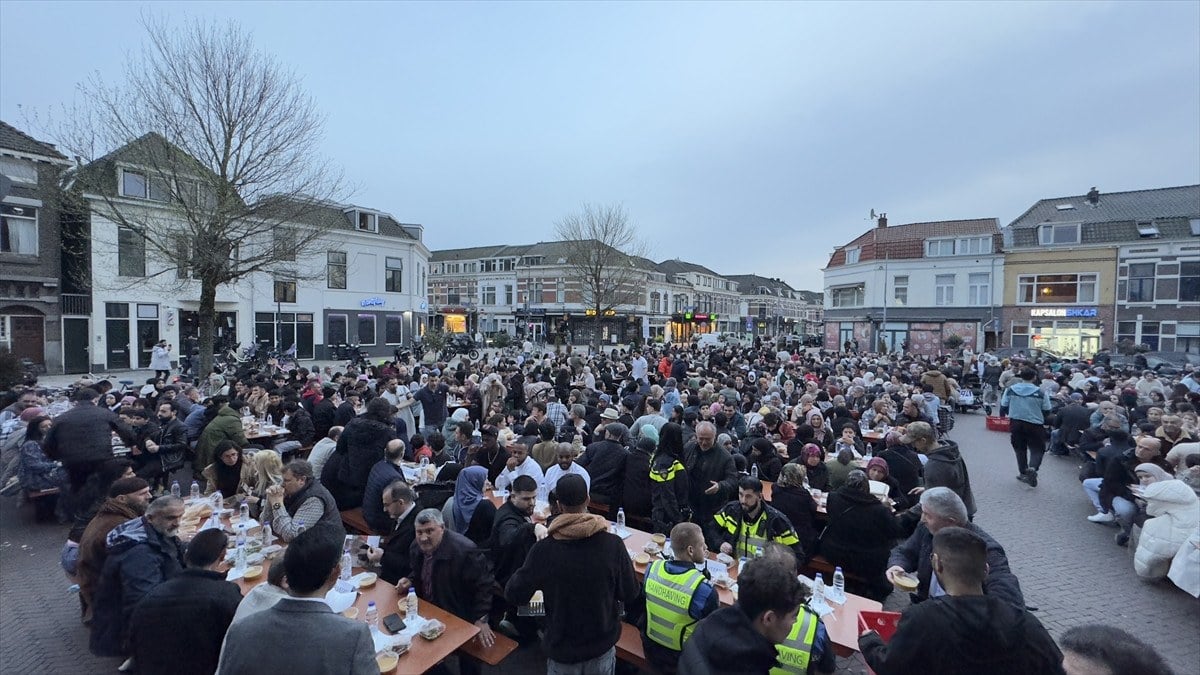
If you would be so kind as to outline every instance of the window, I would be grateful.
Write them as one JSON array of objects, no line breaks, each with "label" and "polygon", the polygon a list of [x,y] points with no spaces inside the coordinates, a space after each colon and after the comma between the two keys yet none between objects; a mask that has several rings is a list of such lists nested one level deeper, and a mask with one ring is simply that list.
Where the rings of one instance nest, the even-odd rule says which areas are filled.
[{"label": "window", "polygon": [[955,275],[935,275],[935,304],[938,306],[946,306],[954,304],[954,295]]},{"label": "window", "polygon": [[950,256],[954,255],[954,240],[950,239],[928,240],[926,246],[926,257]]},{"label": "window", "polygon": [[297,283],[295,280],[276,277],[274,280],[273,301],[277,303],[296,303]]},{"label": "window", "polygon": [[543,295],[544,291],[543,282],[541,278],[532,280],[527,291],[526,303],[530,303],[539,304],[543,302]]},{"label": "window", "polygon": [[283,261],[295,261],[297,254],[296,242],[297,234],[294,228],[280,227],[276,227],[273,231],[273,235],[274,255],[276,260]]},{"label": "window", "polygon": [[343,251],[329,251],[327,254],[327,288],[334,289],[346,289],[347,285],[347,254]]},{"label": "window", "polygon": [[1160,326],[1159,322],[1143,321],[1141,329],[1141,339],[1140,343],[1148,346],[1150,350],[1157,350],[1159,347],[1159,338]]},{"label": "window", "polygon": [[845,249],[845,264],[856,264],[860,261],[861,248],[857,247]]},{"label": "window", "polygon": [[37,209],[32,207],[4,205],[0,209],[0,252],[27,255],[38,255],[38,248]]},{"label": "window", "polygon": [[493,306],[496,305],[496,288],[493,286],[484,286],[482,289],[482,297],[481,304],[489,306]]},{"label": "window", "polygon": [[1200,218],[1194,218],[1189,220],[1190,230],[1192,236],[1200,236]]},{"label": "window", "polygon": [[1018,279],[1018,304],[1095,304],[1098,274],[1063,274],[1061,275],[1021,275]]},{"label": "window", "polygon": [[1129,265],[1127,291],[1127,301],[1132,303],[1153,302],[1155,291],[1155,263],[1138,263]]},{"label": "window", "polygon": [[900,307],[907,306],[908,302],[908,290],[909,278],[906,274],[902,276],[895,276],[893,280],[893,296],[892,300],[895,305]]},{"label": "window", "polygon": [[399,315],[387,315],[385,318],[385,344],[392,345],[400,344],[402,342],[403,326],[403,317]]},{"label": "window", "polygon": [[330,345],[347,343],[347,315],[329,315],[328,320],[328,326],[326,338],[326,343]]},{"label": "window", "polygon": [[357,318],[357,340],[360,345],[370,346],[376,344],[376,316],[372,314],[359,314]]},{"label": "window", "polygon": [[10,157],[4,157],[0,159],[0,173],[16,183],[37,185],[37,168],[32,162]]},{"label": "window", "polygon": [[179,279],[187,279],[190,275],[190,269],[188,263],[191,259],[190,250],[190,241],[187,235],[183,234],[176,234],[172,236],[175,252],[173,261],[176,266],[176,277]]},{"label": "window", "polygon": [[992,252],[992,237],[973,237],[960,239],[956,240],[956,251],[958,255],[971,255],[988,254]]},{"label": "window", "polygon": [[148,178],[146,173],[141,171],[121,170],[121,192],[123,196],[158,201],[167,201],[169,197],[169,191],[161,180],[156,178],[152,179]]},{"label": "window", "polygon": [[1157,238],[1160,234],[1157,224],[1153,222],[1138,222],[1137,227],[1138,233],[1140,238]]},{"label": "window", "polygon": [[831,301],[831,307],[858,307],[863,305],[864,299],[864,285],[855,286],[831,289],[830,295]]},{"label": "window", "polygon": [[499,267],[500,271],[511,271],[515,268],[515,263],[514,259],[507,258],[499,260]]},{"label": "window", "polygon": [[968,276],[968,304],[972,306],[985,306],[991,304],[990,273],[970,273]]},{"label": "window", "polygon": [[1200,302],[1200,262],[1183,262],[1180,266],[1179,293],[1179,302]]},{"label": "window", "polygon": [[486,272],[493,272],[497,270],[497,260],[483,260],[481,263],[481,271]]},{"label": "window", "polygon": [[118,275],[129,277],[142,277],[146,275],[145,266],[145,239],[132,229],[128,228],[118,228]]},{"label": "window", "polygon": [[1039,229],[1039,241],[1041,245],[1066,244],[1078,244],[1080,241],[1080,224],[1076,223],[1070,224],[1062,224],[1042,225]]},{"label": "window", "polygon": [[378,229],[378,219],[376,214],[360,211],[356,212],[356,228],[360,231],[376,232]]},{"label": "window", "polygon": [[513,305],[514,287],[511,285],[505,285],[505,300],[504,304],[509,306]]},{"label": "window", "polygon": [[403,260],[399,258],[386,257],[385,260],[385,291],[399,293],[403,291]]},{"label": "window", "polygon": [[556,281],[556,302],[561,304],[565,302],[565,278],[558,278]]}]

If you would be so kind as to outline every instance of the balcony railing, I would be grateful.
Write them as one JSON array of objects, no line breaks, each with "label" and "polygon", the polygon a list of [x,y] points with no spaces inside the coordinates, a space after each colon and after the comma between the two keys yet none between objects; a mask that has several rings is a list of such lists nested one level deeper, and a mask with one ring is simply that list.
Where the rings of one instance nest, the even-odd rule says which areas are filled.
[{"label": "balcony railing", "polygon": [[92,312],[92,297],[88,294],[64,294],[60,294],[60,307],[62,315],[81,315],[90,316]]}]

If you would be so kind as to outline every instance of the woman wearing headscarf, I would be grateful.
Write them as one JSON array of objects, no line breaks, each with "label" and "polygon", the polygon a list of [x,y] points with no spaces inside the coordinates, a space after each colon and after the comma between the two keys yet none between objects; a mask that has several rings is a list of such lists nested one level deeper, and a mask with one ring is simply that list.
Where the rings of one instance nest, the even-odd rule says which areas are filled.
[{"label": "woman wearing headscarf", "polygon": [[496,507],[483,494],[488,472],[485,467],[478,465],[464,467],[456,478],[454,496],[443,509],[446,522],[454,531],[462,534],[482,548],[490,537],[496,513]]},{"label": "woman wearing headscarf", "polygon": [[653,532],[657,533],[668,534],[675,525],[691,518],[688,498],[689,486],[687,473],[683,464],[684,450],[681,426],[674,423],[666,423],[658,430],[659,441],[650,465],[650,472]]},{"label": "woman wearing headscarf", "polygon": [[[1143,526],[1134,557],[1134,568],[1139,577],[1150,580],[1160,579],[1167,576],[1174,558],[1200,524],[1200,510],[1196,494],[1181,481],[1168,478],[1151,482],[1144,488],[1141,498],[1145,500],[1148,519]],[[1143,473],[1142,469],[1153,465],[1143,464],[1136,467],[1136,472],[1149,478],[1149,473]]]},{"label": "woman wearing headscarf", "polygon": [[19,483],[24,490],[31,492],[64,487],[66,474],[60,463],[49,459],[43,450],[43,440],[52,423],[48,416],[40,415],[28,421],[25,431],[25,436],[20,448],[20,456],[18,474]]},{"label": "woman wearing headscarf", "polygon": [[797,534],[806,557],[811,557],[814,552],[814,545],[818,532],[815,522],[818,514],[818,508],[809,491],[805,486],[806,472],[804,465],[794,463],[783,464],[779,477],[773,486],[771,504],[788,518]]},{"label": "woman wearing headscarf", "polygon": [[895,519],[889,509],[870,493],[867,475],[857,468],[849,473],[844,486],[829,495],[826,505],[828,524],[821,538],[818,551],[832,564],[841,567],[848,577],[852,575],[865,580],[864,585],[847,580],[848,587],[860,586],[853,591],[881,601],[891,593],[891,585],[884,576],[891,550],[900,533]]},{"label": "woman wearing headscarf", "polygon": [[798,460],[805,468],[810,489],[825,491],[829,491],[829,469],[822,460],[824,452],[817,444],[809,443],[804,446]]},{"label": "woman wearing headscarf", "polygon": [[890,476],[890,469],[886,460],[876,456],[868,462],[866,472],[869,480],[887,484],[889,489],[888,496],[895,510],[902,511],[908,508],[911,504],[907,495],[900,487],[896,479]]}]

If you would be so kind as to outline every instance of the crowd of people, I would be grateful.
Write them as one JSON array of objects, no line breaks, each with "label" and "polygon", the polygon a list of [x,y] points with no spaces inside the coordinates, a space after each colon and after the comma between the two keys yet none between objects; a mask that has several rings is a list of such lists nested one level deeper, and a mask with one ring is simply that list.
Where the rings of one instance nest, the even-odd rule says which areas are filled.
[{"label": "crowd of people", "polygon": [[[1152,371],[1132,376],[1094,364],[1006,360],[968,353],[938,357],[785,351],[757,342],[752,346],[652,348],[603,352],[488,355],[476,362],[386,361],[365,371],[213,372],[203,388],[155,377],[133,395],[115,393],[109,381],[79,383],[67,402],[32,389],[12,391],[0,404],[0,467],[24,490],[60,488],[58,517],[72,525],[61,561],[80,587],[81,613],[97,655],[123,656],[139,672],[215,672],[247,672],[305,663],[305,649],[274,657],[253,649],[256,641],[310,630],[315,638],[345,635],[324,658],[365,665],[370,635],[313,606],[337,575],[344,536],[341,512],[357,508],[383,543],[359,551],[360,563],[480,628],[485,646],[499,629],[522,641],[542,640],[551,673],[612,673],[622,617],[641,626],[647,659],[662,673],[833,672],[833,649],[796,576],[816,558],[844,570],[849,591],[883,601],[906,575],[916,576],[912,602],[890,644],[869,633],[859,643],[874,672],[1104,672],[1072,669],[1071,663],[1106,664],[1114,674],[1134,657],[1095,638],[1103,626],[1079,630],[1059,648],[1028,610],[1003,546],[973,522],[977,507],[965,456],[946,432],[960,393],[977,381],[1001,392],[999,413],[1007,418],[1020,481],[1035,489],[1044,451],[1078,456],[1082,491],[1097,510],[1089,521],[1117,524],[1116,544],[1132,546],[1138,576],[1170,581],[1200,597],[1200,444],[1196,444],[1200,371],[1167,385]],[[289,546],[283,564],[245,599],[216,571],[224,559],[225,535],[202,530],[185,545],[177,535],[185,503],[171,491],[180,477],[231,507],[244,503]],[[596,509],[669,539],[670,559],[653,564],[638,583],[625,547]],[[712,552],[743,559],[737,604],[719,610],[708,574],[695,566]],[[161,625],[184,615],[211,624],[184,644]],[[519,614],[537,590],[544,596],[545,622]],[[948,633],[954,645],[931,649],[921,630]],[[1137,672],[1169,672],[1149,649]],[[246,437],[259,423],[288,430],[283,436]],[[171,653],[186,654],[187,667],[164,666]],[[486,496],[490,488],[508,494],[499,509]],[[404,462],[422,466],[417,481],[405,477]],[[114,442],[130,450],[126,458],[113,458]],[[463,657],[459,672],[475,672],[477,664]]]}]

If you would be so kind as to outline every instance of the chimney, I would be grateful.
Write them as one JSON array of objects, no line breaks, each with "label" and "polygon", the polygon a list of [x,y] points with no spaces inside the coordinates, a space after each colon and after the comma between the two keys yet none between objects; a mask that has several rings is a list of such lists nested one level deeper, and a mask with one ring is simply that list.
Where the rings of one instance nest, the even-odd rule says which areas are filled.
[{"label": "chimney", "polygon": [[877,226],[880,230],[887,227],[887,218],[886,213],[881,213],[877,220]]}]

